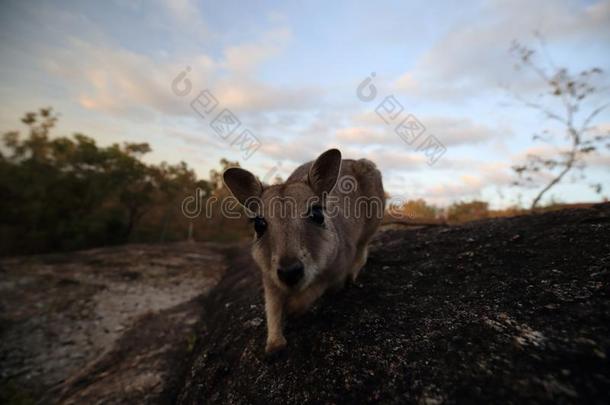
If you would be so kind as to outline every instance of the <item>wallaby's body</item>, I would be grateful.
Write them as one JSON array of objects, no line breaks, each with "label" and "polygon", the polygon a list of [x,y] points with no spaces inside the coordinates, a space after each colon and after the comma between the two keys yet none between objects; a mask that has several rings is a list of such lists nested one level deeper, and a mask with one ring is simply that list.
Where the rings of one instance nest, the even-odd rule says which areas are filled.
[{"label": "wallaby's body", "polygon": [[282,330],[282,321],[285,313],[303,313],[329,288],[339,288],[349,281],[354,281],[366,261],[368,244],[382,220],[385,200],[381,175],[373,163],[367,160],[342,160],[339,150],[331,149],[320,156],[316,161],[307,163],[296,169],[284,184],[264,186],[250,172],[237,168],[228,169],[224,175],[225,183],[235,196],[253,215],[256,234],[252,250],[254,259],[262,271],[268,333],[266,351],[272,352],[284,347],[286,343]]}]

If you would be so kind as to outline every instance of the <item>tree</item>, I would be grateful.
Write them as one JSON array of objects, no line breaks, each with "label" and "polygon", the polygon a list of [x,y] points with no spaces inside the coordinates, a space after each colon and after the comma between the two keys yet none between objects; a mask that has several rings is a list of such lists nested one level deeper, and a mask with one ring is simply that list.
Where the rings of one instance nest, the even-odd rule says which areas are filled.
[{"label": "tree", "polygon": [[469,202],[457,202],[448,207],[447,218],[450,222],[461,223],[481,219],[488,218],[489,214],[488,203],[486,202],[474,200]]},{"label": "tree", "polygon": [[405,216],[411,219],[419,220],[423,221],[428,220],[435,220],[437,216],[438,209],[436,207],[429,205],[422,199],[418,199],[416,200],[410,200],[404,203],[402,207],[402,211],[404,212]]},{"label": "tree", "polygon": [[50,132],[58,118],[49,107],[38,111],[26,113],[22,121],[28,128],[28,135],[22,138],[18,132],[10,132],[4,135],[5,152],[1,157],[0,182],[4,197],[0,203],[3,231],[20,237],[7,239],[14,243],[23,243],[14,248],[18,251],[39,251],[69,249],[126,241],[151,202],[154,186],[150,168],[140,160],[141,156],[150,151],[149,145],[127,143],[122,146],[115,144],[108,147],[99,147],[93,139],[81,134],[76,134],[72,137],[50,137]]},{"label": "tree", "polygon": [[176,165],[170,165],[164,162],[155,168],[155,173],[158,189],[157,191],[158,195],[155,199],[159,202],[162,207],[160,241],[164,242],[168,236],[170,225],[177,222],[173,219],[181,213],[181,202],[188,196],[201,190],[202,197],[208,197],[211,193],[211,183],[203,180],[198,180],[195,173],[184,161]]},{"label": "tree", "polygon": [[[603,71],[596,67],[584,70],[578,73],[571,73],[565,68],[557,67],[547,58],[548,66],[543,67],[535,59],[536,51],[515,41],[511,47],[511,53],[518,58],[517,69],[526,69],[534,74],[546,87],[546,91],[539,95],[539,101],[530,101],[517,97],[527,106],[542,113],[546,119],[559,124],[559,130],[544,129],[541,134],[533,134],[533,141],[543,141],[557,146],[559,133],[563,133],[568,144],[558,147],[555,156],[544,156],[540,154],[529,154],[524,164],[512,167],[519,179],[513,184],[521,186],[534,186],[541,182],[541,177],[548,179],[531,203],[531,209],[535,209],[544,195],[560,182],[574,169],[580,170],[582,179],[586,163],[586,156],[598,150],[610,137],[610,133],[603,133],[591,124],[595,119],[610,103],[601,103],[593,104],[603,89],[595,82],[603,76]],[[597,193],[601,193],[602,184],[591,185]],[[546,51],[543,39],[539,36],[542,50]],[[605,145],[610,149],[610,143]]]},{"label": "tree", "polygon": [[221,158],[220,163],[221,167],[220,171],[215,169],[210,170],[210,181],[214,189],[217,190],[224,189],[223,173],[229,168],[234,167],[240,167],[239,162],[235,161],[230,161],[225,158]]},{"label": "tree", "polygon": [[[220,171],[213,170],[210,181],[197,178],[196,174],[184,161],[174,165],[163,162],[159,164],[147,164],[141,158],[152,150],[146,143],[128,143],[100,146],[91,138],[79,133],[69,136],[50,136],[58,116],[49,108],[25,114],[22,121],[27,127],[25,135],[16,130],[4,134],[0,157],[0,255],[42,253],[52,251],[71,250],[130,242],[150,242],[184,240],[189,228],[199,240],[232,241],[251,234],[251,228],[246,220],[223,218],[220,200],[230,194],[223,186],[222,171],[238,163],[222,159]],[[195,194],[208,200],[212,196],[218,200],[196,223],[183,214],[183,201]]]}]

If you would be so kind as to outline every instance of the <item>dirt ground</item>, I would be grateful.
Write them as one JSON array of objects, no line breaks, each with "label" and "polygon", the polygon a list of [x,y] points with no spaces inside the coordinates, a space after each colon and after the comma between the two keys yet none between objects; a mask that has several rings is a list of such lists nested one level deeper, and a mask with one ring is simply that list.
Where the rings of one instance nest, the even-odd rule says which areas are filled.
[{"label": "dirt ground", "polygon": [[448,403],[607,403],[610,384],[610,203],[586,209],[576,209],[531,216],[480,221],[457,227],[442,226],[412,230],[385,230],[376,237],[368,263],[356,284],[323,299],[307,315],[287,321],[288,350],[275,357],[264,356],[265,324],[259,278],[246,247],[204,244],[130,245],[63,254],[0,259],[0,403],[126,404],[143,403],[414,403],[429,405]]},{"label": "dirt ground", "polygon": [[68,404],[123,403],[172,403],[187,359],[197,338],[194,328],[201,319],[201,298],[220,278],[224,270],[224,249],[209,244],[195,243],[161,245],[130,245],[97,249],[71,253],[2,259],[0,263],[0,403],[64,403]]},{"label": "dirt ground", "polygon": [[178,404],[237,403],[415,403],[429,405],[461,403],[509,403],[608,404],[610,390],[610,204],[600,204],[588,209],[574,209],[529,216],[478,221],[462,226],[383,232],[378,235],[367,265],[356,284],[325,298],[310,312],[298,319],[289,319],[285,332],[290,347],[278,357],[264,356],[265,326],[259,279],[246,252],[235,259],[224,278],[206,299],[204,316],[190,366],[179,397]]}]

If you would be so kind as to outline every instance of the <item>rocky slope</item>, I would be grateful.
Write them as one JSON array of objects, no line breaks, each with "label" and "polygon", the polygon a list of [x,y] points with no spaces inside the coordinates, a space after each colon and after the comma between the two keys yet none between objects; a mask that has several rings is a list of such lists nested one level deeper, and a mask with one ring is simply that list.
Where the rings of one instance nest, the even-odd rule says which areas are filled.
[{"label": "rocky slope", "polygon": [[264,354],[265,324],[258,276],[246,252],[237,257],[222,281],[206,299],[203,326],[178,400],[180,404],[219,403],[360,403],[367,402],[435,404],[448,403],[607,403],[610,384],[610,204],[601,204],[589,209],[575,209],[514,218],[478,221],[464,226],[381,232],[358,283],[322,300],[312,311],[297,319],[288,320],[286,334],[290,346],[281,356],[268,358]]},{"label": "rocky slope", "polygon": [[177,243],[162,245],[129,245],[58,254],[0,259],[0,403],[61,403],[65,404],[126,403],[167,403],[175,400],[176,388],[181,382],[186,359],[197,337],[193,330],[201,319],[201,298],[220,278],[224,269],[224,250],[210,244],[200,243]]}]

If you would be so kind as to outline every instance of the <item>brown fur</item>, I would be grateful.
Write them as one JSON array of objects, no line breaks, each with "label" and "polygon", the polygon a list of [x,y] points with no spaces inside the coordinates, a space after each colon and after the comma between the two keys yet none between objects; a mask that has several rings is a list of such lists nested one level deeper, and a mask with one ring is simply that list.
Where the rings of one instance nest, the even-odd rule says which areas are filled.
[{"label": "brown fur", "polygon": [[[315,161],[302,165],[281,185],[263,186],[253,175],[242,169],[228,169],[224,175],[225,183],[240,202],[267,222],[267,229],[261,237],[255,236],[252,252],[255,261],[261,269],[264,287],[268,333],[266,351],[272,352],[284,347],[286,343],[282,330],[282,324],[285,313],[303,313],[329,288],[340,288],[347,281],[354,281],[366,261],[368,244],[382,220],[385,200],[381,175],[373,163],[367,160],[342,160],[338,150],[328,150]],[[290,288],[278,279],[277,271],[280,261],[297,258],[304,264],[304,276],[297,285]],[[324,226],[309,222],[307,216],[313,201],[324,202]],[[257,198],[257,204],[248,204],[252,197]]]}]

